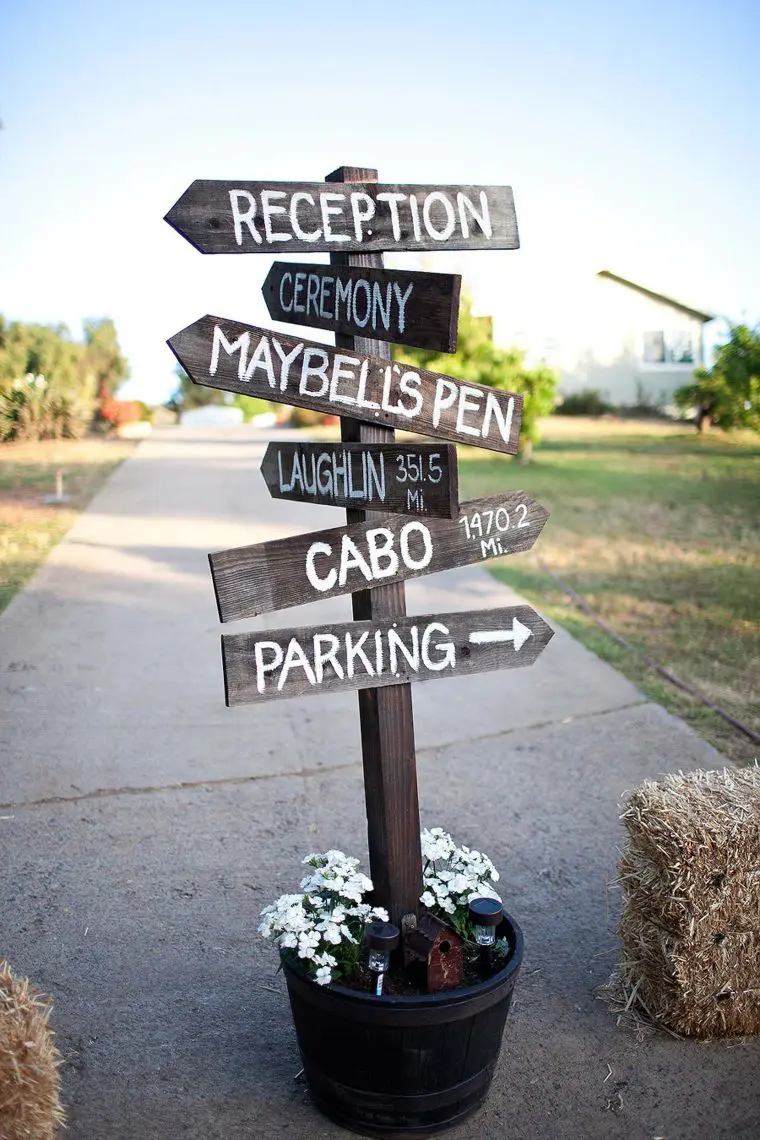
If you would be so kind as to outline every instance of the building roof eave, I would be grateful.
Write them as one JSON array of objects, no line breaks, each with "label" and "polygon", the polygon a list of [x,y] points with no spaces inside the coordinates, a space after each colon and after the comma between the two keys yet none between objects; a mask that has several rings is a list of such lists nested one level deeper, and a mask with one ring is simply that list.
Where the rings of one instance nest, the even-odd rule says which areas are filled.
[{"label": "building roof eave", "polygon": [[597,272],[598,277],[611,280],[643,295],[667,305],[703,323],[716,319],[716,315],[705,312],[686,305],[666,295],[654,291],[605,269]]}]

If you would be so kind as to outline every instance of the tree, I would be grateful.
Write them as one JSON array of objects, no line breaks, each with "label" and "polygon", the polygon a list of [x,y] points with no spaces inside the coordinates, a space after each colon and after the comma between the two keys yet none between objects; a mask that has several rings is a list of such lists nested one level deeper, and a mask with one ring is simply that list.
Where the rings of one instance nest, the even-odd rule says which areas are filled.
[{"label": "tree", "polygon": [[118,388],[129,376],[129,366],[119,347],[115,326],[110,318],[87,319],[83,323],[85,347],[84,369],[93,377],[99,402],[115,395]]},{"label": "tree", "polygon": [[194,383],[181,365],[177,364],[175,368],[175,373],[178,383],[177,387],[167,402],[166,406],[178,413],[199,407],[215,404],[225,404],[225,393],[217,389]]},{"label": "tree", "polygon": [[760,327],[752,329],[745,325],[731,326],[729,341],[719,348],[712,368],[695,370],[693,381],[679,388],[673,395],[677,406],[687,412],[696,407],[695,423],[699,432],[706,432],[713,423],[725,429],[745,427],[760,432]]},{"label": "tree", "polygon": [[457,352],[452,355],[426,350],[393,347],[393,359],[417,368],[423,368],[497,388],[521,393],[524,401],[520,435],[521,458],[527,462],[532,454],[533,445],[539,440],[538,419],[552,411],[556,395],[557,377],[553,370],[543,364],[531,369],[525,367],[523,350],[515,347],[504,350],[493,343],[491,318],[473,316],[471,299],[465,295],[461,300]]}]

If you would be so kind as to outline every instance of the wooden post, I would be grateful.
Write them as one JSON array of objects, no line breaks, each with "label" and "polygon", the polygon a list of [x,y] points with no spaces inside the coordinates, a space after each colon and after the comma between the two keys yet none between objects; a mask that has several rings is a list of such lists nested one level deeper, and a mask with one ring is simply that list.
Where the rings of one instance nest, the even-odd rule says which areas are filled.
[{"label": "wooden post", "polygon": [[[359,691],[359,703],[370,866],[377,904],[387,908],[392,922],[401,927],[404,915],[417,914],[422,884],[419,814],[411,686],[406,684]],[[352,594],[353,616],[357,621],[406,615],[404,583],[400,582]],[[395,436],[394,429],[341,417],[341,437],[344,442],[393,443]],[[336,334],[336,346],[390,360],[389,346],[386,342]],[[331,265],[382,269],[383,254],[336,254],[331,254]],[[377,170],[343,166],[327,175],[326,182],[377,182]],[[371,513],[347,509],[348,524],[373,517]]]}]

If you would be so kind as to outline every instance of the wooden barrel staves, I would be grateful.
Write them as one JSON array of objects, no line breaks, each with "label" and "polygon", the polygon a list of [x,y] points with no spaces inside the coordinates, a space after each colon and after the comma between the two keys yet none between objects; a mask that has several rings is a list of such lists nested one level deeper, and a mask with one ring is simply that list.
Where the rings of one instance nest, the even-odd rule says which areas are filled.
[{"label": "wooden barrel staves", "polygon": [[498,936],[508,938],[511,953],[504,967],[488,980],[456,990],[410,997],[379,996],[336,985],[322,988],[283,959],[293,1016],[306,1079],[315,1106],[333,1121],[351,1130],[370,1137],[404,1137],[408,1140],[430,1136],[460,1123],[482,1105],[490,1087],[523,951],[522,933],[513,919],[506,914]]}]

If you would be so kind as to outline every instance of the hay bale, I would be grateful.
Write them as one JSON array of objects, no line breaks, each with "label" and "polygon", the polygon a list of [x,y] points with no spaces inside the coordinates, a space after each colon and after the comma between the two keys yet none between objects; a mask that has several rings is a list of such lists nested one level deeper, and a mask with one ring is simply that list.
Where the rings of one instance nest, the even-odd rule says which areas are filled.
[{"label": "hay bale", "polygon": [[59,1073],[60,1055],[53,1043],[53,1033],[48,1024],[52,1003],[31,986],[26,978],[14,978],[7,962],[0,961],[0,1137],[4,1140],[52,1140],[58,1124],[65,1123],[59,1099],[60,1085]]},{"label": "hay bale", "polygon": [[623,818],[628,840],[620,860],[619,875],[624,907],[620,925],[622,948],[621,980],[626,991],[653,1020],[680,1034],[705,1038],[760,1033],[760,768],[745,770],[702,771],[668,776],[660,782],[647,781],[629,794]]}]

